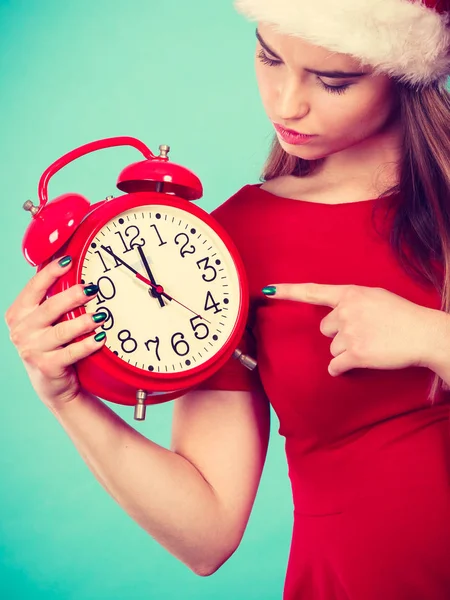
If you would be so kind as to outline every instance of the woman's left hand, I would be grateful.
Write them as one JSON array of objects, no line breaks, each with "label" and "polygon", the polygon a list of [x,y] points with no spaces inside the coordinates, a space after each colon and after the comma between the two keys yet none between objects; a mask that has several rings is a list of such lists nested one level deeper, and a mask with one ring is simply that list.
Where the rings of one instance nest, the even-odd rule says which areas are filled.
[{"label": "woman's left hand", "polygon": [[428,366],[428,356],[439,321],[436,316],[439,311],[415,304],[385,289],[351,285],[330,285],[307,283],[305,284],[276,284],[276,294],[270,298],[296,301],[319,305],[328,306],[334,309],[320,322],[320,330],[322,334],[333,339],[330,349],[331,353],[335,358],[330,362],[328,369],[330,375],[337,376],[353,368],[398,369],[414,366]]}]

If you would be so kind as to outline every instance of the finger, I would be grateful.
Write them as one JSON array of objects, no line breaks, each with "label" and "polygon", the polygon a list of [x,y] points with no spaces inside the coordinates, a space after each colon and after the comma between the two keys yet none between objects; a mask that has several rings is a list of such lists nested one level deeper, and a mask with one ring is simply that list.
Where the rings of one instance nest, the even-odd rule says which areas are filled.
[{"label": "finger", "polygon": [[53,351],[63,346],[73,342],[77,338],[83,335],[93,333],[95,329],[99,328],[109,315],[104,311],[100,310],[93,314],[85,314],[73,319],[61,322],[52,327],[47,328],[44,332],[40,340],[39,345],[40,351],[47,352]]},{"label": "finger", "polygon": [[[88,285],[76,284],[70,288],[58,293],[44,301],[39,307],[35,309],[32,315],[24,321],[23,327],[28,326],[37,329],[51,326],[64,315],[69,312],[84,305],[95,297],[98,292],[98,286],[92,284]],[[26,323],[31,320],[33,323]]]},{"label": "finger", "polygon": [[63,275],[71,268],[72,262],[71,257],[66,256],[61,259],[56,259],[48,264],[30,279],[19,294],[10,309],[10,321],[14,321],[24,311],[28,313],[41,303],[45,297],[50,287]]},{"label": "finger", "polygon": [[275,293],[266,294],[273,298],[288,300],[332,307],[335,308],[338,304],[343,294],[349,286],[345,285],[331,285],[311,283],[301,283],[299,284],[281,284],[271,285],[263,289],[275,288]]},{"label": "finger", "polygon": [[334,337],[334,338],[330,346],[330,351],[333,356],[336,357],[340,355],[344,352],[346,351],[346,345],[342,335],[338,334]]},{"label": "finger", "polygon": [[349,352],[345,351],[331,361],[328,367],[328,371],[330,375],[334,377],[342,374],[351,369],[359,367],[352,359]]},{"label": "finger", "polygon": [[72,267],[72,260],[70,256],[66,256],[60,259],[55,259],[34,275],[26,285],[19,296],[21,304],[26,308],[32,308],[43,301],[48,291],[58,280],[62,276]]},{"label": "finger", "polygon": [[64,348],[56,351],[58,358],[62,367],[67,367],[90,355],[105,345],[106,337],[105,331],[98,334],[89,336],[82,340],[68,345]]},{"label": "finger", "polygon": [[58,349],[52,352],[45,353],[44,358],[40,363],[39,368],[48,378],[56,378],[62,376],[64,369],[89,356],[103,347],[106,340],[106,335],[103,331],[101,334],[93,335],[86,338],[80,341],[72,343],[63,348]]},{"label": "finger", "polygon": [[338,334],[339,330],[339,326],[340,326],[336,311],[332,310],[326,317],[321,320],[319,329],[322,334],[330,338],[334,337]]},{"label": "finger", "polygon": [[53,330],[53,324],[68,312],[83,305],[96,295],[99,287],[91,285],[87,286],[77,285],[51,297],[33,310],[25,317],[21,313],[21,320],[10,326],[10,339],[17,348],[28,348],[32,345],[39,347],[41,343],[41,337],[45,330]]}]

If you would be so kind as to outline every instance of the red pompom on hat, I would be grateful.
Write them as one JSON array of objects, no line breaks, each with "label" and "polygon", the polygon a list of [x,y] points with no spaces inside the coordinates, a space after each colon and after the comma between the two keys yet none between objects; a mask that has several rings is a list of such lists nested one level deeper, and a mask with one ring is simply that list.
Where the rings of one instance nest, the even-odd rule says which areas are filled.
[{"label": "red pompom on hat", "polygon": [[374,68],[374,75],[384,73],[396,78],[402,83],[416,87],[427,86],[436,81],[446,79],[450,74],[450,0],[321,0],[317,2],[310,0],[234,0],[235,9],[250,20],[268,23],[278,33],[300,37],[306,41],[339,53],[347,54]]}]

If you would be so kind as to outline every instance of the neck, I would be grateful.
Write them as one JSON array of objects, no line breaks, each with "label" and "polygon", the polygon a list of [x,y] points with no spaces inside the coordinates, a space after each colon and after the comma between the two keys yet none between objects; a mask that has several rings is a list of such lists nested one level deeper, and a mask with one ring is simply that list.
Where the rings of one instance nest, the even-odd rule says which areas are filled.
[{"label": "neck", "polygon": [[333,187],[339,189],[352,188],[359,186],[368,190],[377,190],[381,193],[391,187],[398,184],[400,175],[399,170],[402,151],[402,133],[398,124],[385,131],[373,136],[342,151],[326,157],[324,161],[310,177],[329,188]]}]

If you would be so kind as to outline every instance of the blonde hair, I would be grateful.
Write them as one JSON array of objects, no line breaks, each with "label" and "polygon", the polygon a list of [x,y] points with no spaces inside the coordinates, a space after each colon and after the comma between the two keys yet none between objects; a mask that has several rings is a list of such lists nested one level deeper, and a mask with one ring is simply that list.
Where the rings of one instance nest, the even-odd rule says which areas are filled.
[{"label": "blonde hair", "polygon": [[[435,287],[441,298],[441,310],[450,313],[450,166],[449,159],[450,123],[450,96],[444,82],[437,82],[420,90],[395,81],[398,98],[403,137],[403,153],[400,165],[400,177],[398,185],[384,191],[380,196],[398,193],[401,200],[397,207],[390,236],[390,242],[402,266],[412,277],[424,280]],[[282,148],[276,134],[260,178],[262,182],[284,175],[305,176],[314,172],[325,160],[310,161],[287,154]],[[435,374],[427,400],[433,405],[444,386],[444,381]],[[411,256],[405,253],[402,245],[405,241],[411,249]],[[443,275],[439,276],[433,266],[433,261],[441,268]]]}]

